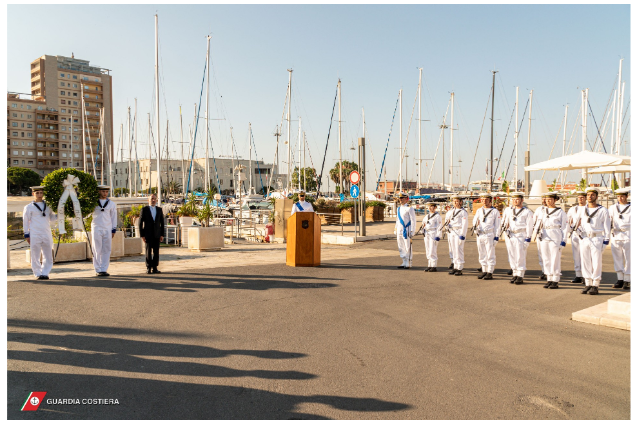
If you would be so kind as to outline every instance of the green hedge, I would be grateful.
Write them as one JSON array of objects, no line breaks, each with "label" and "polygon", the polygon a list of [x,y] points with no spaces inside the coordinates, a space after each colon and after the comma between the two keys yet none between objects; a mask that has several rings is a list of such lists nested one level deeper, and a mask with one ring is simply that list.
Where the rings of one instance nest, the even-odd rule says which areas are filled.
[{"label": "green hedge", "polygon": [[[77,186],[76,190],[80,205],[82,216],[86,217],[92,213],[97,205],[98,199],[97,180],[91,175],[82,171],[71,168],[63,168],[52,172],[46,176],[42,182],[44,189],[44,196],[51,209],[56,211],[60,199],[64,191],[63,182],[69,174],[77,176],[80,181]],[[65,203],[65,213],[66,217],[76,217],[70,196]]]}]

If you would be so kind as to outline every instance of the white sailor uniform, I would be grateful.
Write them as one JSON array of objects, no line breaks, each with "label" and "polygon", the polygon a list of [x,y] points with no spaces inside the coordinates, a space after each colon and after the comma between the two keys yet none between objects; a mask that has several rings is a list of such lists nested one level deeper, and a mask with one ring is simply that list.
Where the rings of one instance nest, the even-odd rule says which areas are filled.
[{"label": "white sailor uniform", "polygon": [[488,208],[484,206],[477,210],[473,219],[473,227],[475,231],[479,257],[479,261],[481,265],[482,272],[493,274],[496,262],[495,246],[499,239],[499,232],[501,218],[498,210],[494,207]]},{"label": "white sailor uniform", "polygon": [[448,234],[450,249],[451,247],[454,269],[460,271],[463,269],[464,261],[464,251],[465,239],[468,228],[468,212],[463,208],[453,208],[447,212],[446,217],[449,223],[448,227],[450,232]]},{"label": "white sailor uniform", "polygon": [[508,246],[508,256],[510,267],[513,271],[513,277],[523,278],[525,274],[526,266],[527,249],[531,239],[534,219],[532,211],[526,207],[516,208],[518,207],[509,207],[504,211],[503,224],[505,230]]},{"label": "white sailor uniform", "polygon": [[582,208],[586,207],[584,206],[577,205],[570,208],[567,214],[569,225],[569,230],[573,255],[574,267],[576,277],[582,277],[580,245],[581,239],[578,231],[574,231],[574,228],[579,224],[578,219],[579,214]]},{"label": "white sailor uniform", "polygon": [[433,268],[437,267],[437,262],[438,258],[437,251],[437,247],[441,237],[442,218],[437,211],[427,215],[423,219],[423,223],[424,239],[427,259],[429,268]]},{"label": "white sailor uniform", "polygon": [[608,210],[604,207],[599,205],[595,208],[591,208],[587,206],[583,207],[579,212],[580,224],[582,239],[580,245],[583,277],[587,286],[599,287],[602,273],[602,252],[605,246],[609,245],[610,231],[610,218]]},{"label": "white sailor uniform", "polygon": [[314,212],[314,210],[310,202],[304,201],[299,201],[295,203],[294,204],[290,216],[297,212]]},{"label": "white sailor uniform", "polygon": [[566,236],[568,228],[568,222],[566,213],[559,207],[553,208],[545,207],[544,211],[539,218],[542,225],[541,233],[536,237],[540,240],[538,243],[540,247],[543,260],[544,271],[548,282],[559,283],[561,272],[561,252],[566,242]]},{"label": "white sailor uniform", "polygon": [[[547,206],[540,205],[534,214],[534,226],[538,226],[541,221],[542,216],[547,208]],[[538,260],[541,270],[542,274],[546,274],[541,248],[538,238],[537,238],[536,242],[538,254]],[[533,229],[537,227],[533,227]]]},{"label": "white sailor uniform", "polygon": [[630,256],[631,228],[631,204],[625,205],[618,204],[610,205],[609,212],[612,229],[611,248],[614,264],[614,268],[617,274],[617,279],[626,282],[631,282],[631,261]]},{"label": "white sailor uniform", "polygon": [[[450,238],[447,238],[448,246],[448,250],[451,263],[451,267],[453,267],[453,253]],[[450,219],[452,215],[453,214],[449,214],[450,211],[446,211],[444,219],[444,225],[446,226],[446,230],[447,232],[448,228],[447,224]],[[454,209],[453,207],[451,210]],[[443,231],[442,234],[443,236]]]},{"label": "white sailor uniform", "polygon": [[403,260],[403,266],[407,268],[411,266],[412,257],[413,251],[412,253],[411,239],[416,231],[416,217],[414,208],[410,206],[406,205],[397,207],[397,215],[395,227],[395,232],[397,236],[397,242],[400,256]]},{"label": "white sailor uniform", "polygon": [[91,225],[91,235],[93,251],[93,263],[96,273],[107,272],[109,265],[112,246],[112,234],[116,233],[117,219],[117,209],[115,204],[108,199],[104,200],[100,199],[92,215],[93,217]]},{"label": "white sailor uniform", "polygon": [[[31,266],[35,277],[48,276],[53,267],[53,240],[51,230],[50,222],[57,220],[57,216],[48,206],[45,202],[33,202],[26,205],[23,210],[23,222],[24,238],[30,238],[30,246]],[[40,264],[41,255],[44,258]]]}]

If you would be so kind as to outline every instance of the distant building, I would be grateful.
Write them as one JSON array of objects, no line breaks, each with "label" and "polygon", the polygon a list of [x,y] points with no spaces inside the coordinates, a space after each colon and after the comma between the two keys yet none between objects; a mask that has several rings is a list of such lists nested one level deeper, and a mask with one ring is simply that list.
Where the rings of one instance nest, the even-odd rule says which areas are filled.
[{"label": "distant building", "polygon": [[[31,95],[9,92],[7,96],[8,154],[8,165],[35,169],[42,177],[55,169],[70,167],[85,170],[101,179],[101,157],[105,145],[109,155],[112,155],[112,139],[113,133],[112,114],[112,82],[109,69],[89,65],[89,61],[61,56],[44,55],[32,62],[30,66]],[[103,138],[100,134],[100,120],[103,120]],[[107,163],[106,156],[103,163]]]}]

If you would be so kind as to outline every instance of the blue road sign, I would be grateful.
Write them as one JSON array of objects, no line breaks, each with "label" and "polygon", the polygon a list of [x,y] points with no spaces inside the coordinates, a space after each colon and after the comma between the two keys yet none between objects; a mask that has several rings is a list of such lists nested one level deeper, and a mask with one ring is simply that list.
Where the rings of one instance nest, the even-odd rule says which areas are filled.
[{"label": "blue road sign", "polygon": [[352,185],[350,191],[350,193],[351,197],[356,198],[358,198],[360,192],[359,187],[358,185]]}]

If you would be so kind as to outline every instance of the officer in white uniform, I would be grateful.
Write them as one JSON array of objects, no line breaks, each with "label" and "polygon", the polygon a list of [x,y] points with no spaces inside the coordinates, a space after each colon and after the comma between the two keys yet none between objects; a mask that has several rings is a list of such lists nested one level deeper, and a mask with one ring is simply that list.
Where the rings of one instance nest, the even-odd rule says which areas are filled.
[{"label": "officer in white uniform", "polygon": [[[542,197],[542,205],[538,207],[534,214],[534,223],[533,232],[539,224],[538,224],[547,207],[546,204],[546,199]],[[540,279],[545,281],[547,278],[545,271],[540,244],[537,239],[536,242],[538,254],[538,259],[541,270],[541,274]]]},{"label": "officer in white uniform", "polygon": [[455,195],[450,198],[453,200],[454,208],[448,211],[446,217],[448,224],[448,230],[449,244],[451,248],[453,257],[453,268],[449,272],[450,275],[461,276],[464,264],[464,249],[466,236],[468,228],[468,213],[462,206],[462,199],[459,195]]},{"label": "officer in white uniform", "polygon": [[423,219],[422,224],[428,267],[424,269],[427,272],[437,272],[437,263],[438,259],[437,250],[438,244],[440,240],[442,223],[442,219],[437,210],[437,204],[434,202],[428,202],[427,204],[429,212]]},{"label": "officer in white uniform", "polygon": [[[454,269],[453,257],[453,253],[450,238],[447,239],[448,245],[448,249],[450,260],[450,264],[448,268],[450,270]],[[452,215],[451,216],[448,212],[451,210],[446,210],[444,218],[444,224],[442,228],[442,234],[443,236],[444,232],[448,232],[448,221]],[[455,209],[452,206],[451,209]]]},{"label": "officer in white uniform", "polygon": [[611,248],[614,264],[614,268],[617,274],[617,281],[613,287],[616,288],[622,288],[630,291],[631,273],[630,243],[631,241],[631,204],[627,202],[627,197],[630,192],[630,188],[623,188],[615,191],[618,198],[618,203],[610,206],[609,211],[612,229]]},{"label": "officer in white uniform", "polygon": [[483,206],[476,211],[474,216],[472,225],[475,233],[479,256],[479,260],[481,267],[481,273],[477,279],[492,280],[496,261],[495,247],[499,239],[499,233],[501,218],[498,210],[492,206],[492,194],[483,192],[480,196],[483,204]]},{"label": "officer in white uniform", "polygon": [[549,192],[542,195],[546,200],[547,205],[540,217],[538,221],[539,228],[537,228],[538,233],[537,237],[543,259],[544,269],[547,279],[547,283],[542,287],[552,289],[557,289],[561,274],[561,256],[562,250],[566,243],[566,237],[568,229],[568,221],[566,213],[560,208],[556,206],[556,201],[559,197],[556,192]]},{"label": "officer in white uniform", "polygon": [[[53,263],[53,242],[50,223],[58,218],[56,215],[43,199],[43,186],[35,186],[31,188],[34,198],[33,202],[26,205],[23,211],[23,224],[24,236],[30,247],[31,265],[34,276],[38,279],[49,279],[49,274],[52,269]],[[39,263],[42,255],[43,261]]]},{"label": "officer in white uniform", "polygon": [[117,212],[116,205],[108,199],[108,194],[110,187],[105,185],[98,185],[99,197],[98,204],[95,208],[91,225],[91,235],[93,251],[93,265],[98,276],[110,276],[107,272],[109,266],[112,243],[112,239],[115,236],[117,223]]},{"label": "officer in white uniform", "polygon": [[414,208],[408,205],[409,196],[405,193],[400,193],[399,196],[400,205],[397,209],[397,215],[394,233],[396,234],[398,247],[403,263],[397,267],[407,269],[411,267],[412,257],[412,238],[416,231],[416,217]]},{"label": "officer in white uniform", "polygon": [[527,249],[530,243],[532,234],[534,219],[533,212],[528,208],[523,206],[524,193],[520,192],[514,192],[510,194],[513,204],[504,211],[502,222],[502,229],[506,235],[508,247],[508,257],[513,276],[509,283],[514,284],[523,284],[523,278],[525,274],[526,266]]},{"label": "officer in white uniform", "polygon": [[305,200],[306,196],[306,194],[303,190],[298,193],[299,201],[295,203],[294,204],[290,216],[297,212],[314,212],[314,210],[311,204]]},{"label": "officer in white uniform", "polygon": [[602,253],[604,249],[609,243],[611,222],[609,213],[607,209],[597,203],[599,188],[593,187],[586,188],[587,204],[579,213],[581,233],[581,240],[580,247],[582,267],[582,273],[585,280],[586,288],[580,292],[583,294],[597,295],[602,273]]},{"label": "officer in white uniform", "polygon": [[[572,247],[574,265],[575,277],[571,282],[575,284],[583,284],[584,280],[582,277],[581,263],[580,244],[581,239],[580,235],[579,214],[586,204],[586,193],[583,191],[578,191],[574,193],[577,195],[577,205],[571,207],[567,214],[569,226],[568,233],[569,233]],[[577,226],[579,226],[579,230],[575,231],[574,230]]]}]

